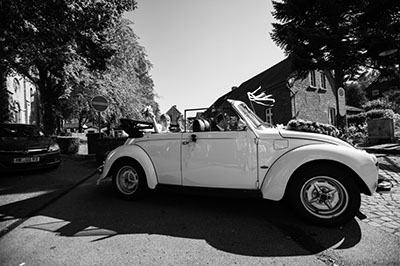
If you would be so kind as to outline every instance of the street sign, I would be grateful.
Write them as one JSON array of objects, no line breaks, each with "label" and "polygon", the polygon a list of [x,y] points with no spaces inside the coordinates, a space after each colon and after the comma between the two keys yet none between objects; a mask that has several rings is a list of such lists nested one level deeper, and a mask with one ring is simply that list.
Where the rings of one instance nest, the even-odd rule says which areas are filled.
[{"label": "street sign", "polygon": [[96,96],[91,100],[91,104],[93,108],[94,109],[99,112],[105,111],[108,107],[108,102],[106,98],[102,96],[98,95],[100,96]]},{"label": "street sign", "polygon": [[339,113],[341,116],[345,116],[346,114],[346,104],[345,95],[345,91],[344,89],[340,87],[337,92],[338,93],[338,97]]}]

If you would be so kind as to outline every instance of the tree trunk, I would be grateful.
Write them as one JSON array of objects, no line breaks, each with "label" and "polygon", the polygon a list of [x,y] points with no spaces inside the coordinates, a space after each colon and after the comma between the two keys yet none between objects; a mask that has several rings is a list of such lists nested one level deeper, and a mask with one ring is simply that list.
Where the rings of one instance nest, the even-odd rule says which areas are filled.
[{"label": "tree trunk", "polygon": [[10,108],[9,97],[7,87],[7,80],[6,69],[4,68],[0,68],[0,122],[8,122],[10,119]]},{"label": "tree trunk", "polygon": [[41,119],[44,128],[48,134],[54,134],[57,127],[56,124],[56,117],[52,99],[53,97],[50,79],[50,75],[45,67],[38,67],[39,75],[39,79],[38,83],[40,94],[40,100],[42,108],[42,115],[41,113],[42,119]]}]

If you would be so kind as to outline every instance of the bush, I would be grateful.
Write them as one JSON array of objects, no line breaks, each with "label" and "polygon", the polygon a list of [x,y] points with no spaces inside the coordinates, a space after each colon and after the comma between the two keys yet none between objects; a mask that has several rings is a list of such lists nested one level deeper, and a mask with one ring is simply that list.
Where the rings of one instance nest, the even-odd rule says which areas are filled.
[{"label": "bush", "polygon": [[347,118],[348,124],[351,125],[361,125],[365,123],[367,117],[365,112],[363,112],[361,113],[352,115],[348,115]]},{"label": "bush", "polygon": [[362,124],[356,125],[352,125],[347,128],[341,129],[340,132],[339,138],[347,142],[348,143],[353,145],[362,144],[366,143],[368,140],[368,127],[366,121]]},{"label": "bush", "polygon": [[385,118],[394,118],[395,116],[395,114],[393,110],[389,109],[374,109],[366,112],[366,116],[367,120]]},{"label": "bush", "polygon": [[79,150],[79,146],[80,142],[79,138],[66,136],[58,136],[57,139],[57,143],[58,143],[60,147],[61,153],[66,154],[77,154]]},{"label": "bush", "polygon": [[391,107],[391,103],[389,102],[384,98],[380,98],[380,99],[370,101],[363,105],[363,109],[367,112],[371,110],[380,109],[390,109]]}]

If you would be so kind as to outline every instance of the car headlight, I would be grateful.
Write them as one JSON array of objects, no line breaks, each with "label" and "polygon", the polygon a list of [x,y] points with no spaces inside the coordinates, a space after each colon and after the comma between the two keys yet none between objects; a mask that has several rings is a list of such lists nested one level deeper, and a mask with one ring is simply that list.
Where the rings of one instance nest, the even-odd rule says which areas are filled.
[{"label": "car headlight", "polygon": [[60,149],[59,145],[56,143],[52,144],[51,144],[48,149],[48,152],[52,152],[59,151]]}]

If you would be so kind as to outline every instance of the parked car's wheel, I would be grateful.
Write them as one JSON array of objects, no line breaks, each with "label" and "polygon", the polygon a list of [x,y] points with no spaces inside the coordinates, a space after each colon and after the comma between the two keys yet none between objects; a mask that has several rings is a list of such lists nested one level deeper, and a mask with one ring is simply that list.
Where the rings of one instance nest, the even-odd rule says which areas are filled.
[{"label": "parked car's wheel", "polygon": [[139,163],[133,160],[125,159],[116,163],[113,173],[113,186],[116,192],[121,198],[125,199],[132,200],[136,199],[140,197],[145,193],[148,188],[147,183],[145,172]]},{"label": "parked car's wheel", "polygon": [[360,190],[356,185],[350,174],[346,171],[331,167],[322,166],[304,169],[297,173],[289,183],[287,196],[290,204],[296,212],[306,219],[314,223],[326,226],[336,226],[344,224],[353,218],[359,210],[361,202]]}]

